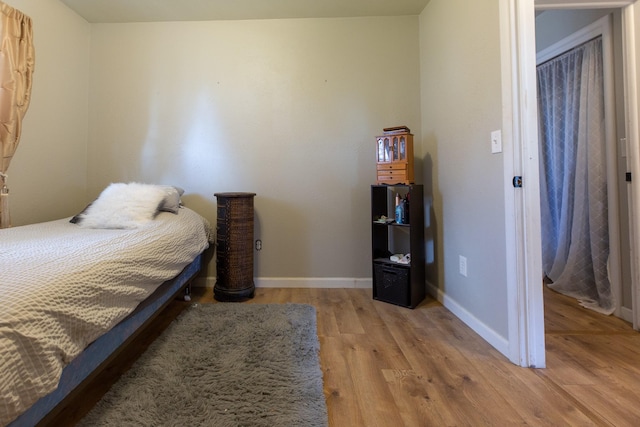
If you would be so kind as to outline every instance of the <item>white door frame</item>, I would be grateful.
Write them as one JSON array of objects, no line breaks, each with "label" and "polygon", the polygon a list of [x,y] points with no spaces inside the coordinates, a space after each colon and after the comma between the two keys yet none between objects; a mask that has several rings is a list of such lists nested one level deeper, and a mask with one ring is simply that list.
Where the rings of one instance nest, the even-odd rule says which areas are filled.
[{"label": "white door frame", "polygon": [[[640,23],[635,22],[638,6],[635,1],[622,9],[624,71],[625,103],[626,116],[625,120],[627,156],[627,167],[636,183],[640,176],[640,134],[638,100],[639,95],[638,88],[638,71],[636,67],[637,63],[636,28]],[[640,185],[628,185],[631,254],[632,304],[633,328],[640,331]]]},{"label": "white door frame", "polygon": [[[542,271],[538,163],[535,37],[534,0],[501,0],[500,7],[502,81],[504,172],[505,209],[507,246],[508,313],[509,359],[520,366],[541,368],[545,367],[544,314],[542,287]],[[523,178],[522,188],[514,188],[512,181],[515,175]]]},{"label": "white door frame", "polygon": [[[504,155],[505,185],[505,199],[507,248],[513,248],[506,256],[508,283],[514,283],[508,287],[509,359],[520,366],[541,368],[546,367],[544,331],[544,309],[541,280],[542,276],[538,156],[536,83],[535,26],[535,9],[565,9],[610,7],[622,7],[624,78],[629,170],[636,179],[640,179],[640,147],[638,136],[638,100],[635,49],[635,39],[634,0],[595,1],[591,0],[561,1],[553,0],[500,0],[500,18],[503,108],[503,132],[506,141],[514,141]],[[632,256],[631,261],[634,322],[634,329],[640,326],[640,267],[640,253],[636,248],[639,241],[640,227],[635,227],[636,219],[633,212],[640,212],[640,186],[630,186],[629,204],[630,210]],[[509,177],[523,176],[523,188],[516,189],[510,188]]]}]

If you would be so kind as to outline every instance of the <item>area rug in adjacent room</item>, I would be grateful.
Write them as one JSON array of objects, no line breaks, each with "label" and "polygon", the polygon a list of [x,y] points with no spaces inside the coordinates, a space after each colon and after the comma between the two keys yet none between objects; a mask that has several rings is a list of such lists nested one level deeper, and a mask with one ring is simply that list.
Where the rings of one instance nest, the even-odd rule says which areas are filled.
[{"label": "area rug in adjacent room", "polygon": [[302,304],[258,304],[219,303],[215,304],[194,304],[178,317],[119,380],[81,422],[82,426],[280,426],[328,426],[328,420],[319,359],[319,344],[316,328],[316,312],[313,306]]}]

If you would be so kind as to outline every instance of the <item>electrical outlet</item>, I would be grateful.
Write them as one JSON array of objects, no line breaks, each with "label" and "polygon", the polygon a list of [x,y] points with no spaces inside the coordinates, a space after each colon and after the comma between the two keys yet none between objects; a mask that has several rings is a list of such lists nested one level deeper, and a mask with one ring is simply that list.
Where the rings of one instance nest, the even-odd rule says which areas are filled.
[{"label": "electrical outlet", "polygon": [[463,276],[467,277],[467,258],[461,255],[459,257],[459,273]]}]

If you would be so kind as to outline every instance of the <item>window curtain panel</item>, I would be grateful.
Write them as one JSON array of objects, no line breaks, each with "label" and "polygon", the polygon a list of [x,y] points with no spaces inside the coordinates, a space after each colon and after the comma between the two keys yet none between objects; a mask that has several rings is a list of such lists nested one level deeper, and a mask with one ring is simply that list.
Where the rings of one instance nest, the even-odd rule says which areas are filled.
[{"label": "window curtain panel", "polygon": [[7,184],[7,170],[19,143],[22,127],[22,120],[29,106],[30,102],[35,56],[33,41],[32,21],[28,16],[6,4],[0,2],[0,155],[0,228],[10,227],[9,200],[9,190]]},{"label": "window curtain panel", "polygon": [[610,315],[615,307],[608,275],[609,242],[607,184],[605,141],[602,41],[599,37],[537,67],[541,176],[541,206],[543,263],[544,273],[552,283],[547,284],[551,289],[578,299],[582,306]]}]

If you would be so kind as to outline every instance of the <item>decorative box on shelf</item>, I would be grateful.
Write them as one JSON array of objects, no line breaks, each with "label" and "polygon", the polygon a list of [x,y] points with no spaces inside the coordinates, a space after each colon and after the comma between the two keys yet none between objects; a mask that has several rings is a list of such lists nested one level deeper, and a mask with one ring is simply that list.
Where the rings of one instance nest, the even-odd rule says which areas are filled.
[{"label": "decorative box on shelf", "polygon": [[384,134],[376,137],[377,180],[376,184],[387,184],[391,185],[404,184],[408,185],[414,183],[413,150],[413,136],[405,125],[400,127],[384,128]]}]

